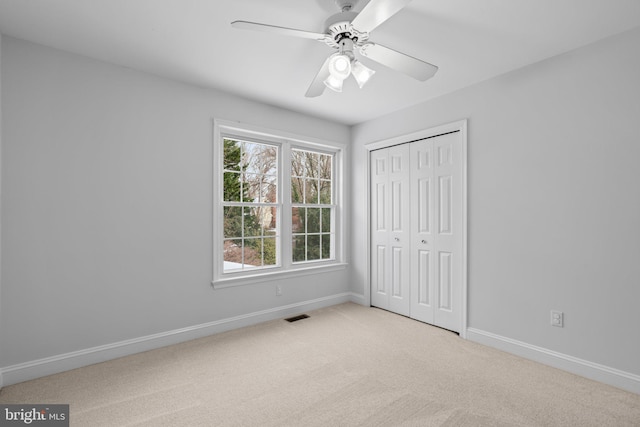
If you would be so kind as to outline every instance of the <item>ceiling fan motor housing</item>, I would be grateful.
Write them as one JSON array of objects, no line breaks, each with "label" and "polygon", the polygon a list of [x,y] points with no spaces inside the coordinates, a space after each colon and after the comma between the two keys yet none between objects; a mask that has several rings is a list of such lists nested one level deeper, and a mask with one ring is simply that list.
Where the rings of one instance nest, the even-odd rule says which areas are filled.
[{"label": "ceiling fan motor housing", "polygon": [[330,46],[336,48],[340,48],[340,42],[345,39],[350,39],[355,45],[360,46],[368,40],[368,33],[363,33],[359,32],[352,27],[351,23],[358,14],[357,12],[345,11],[333,15],[326,20],[325,24],[327,36],[326,43]]}]

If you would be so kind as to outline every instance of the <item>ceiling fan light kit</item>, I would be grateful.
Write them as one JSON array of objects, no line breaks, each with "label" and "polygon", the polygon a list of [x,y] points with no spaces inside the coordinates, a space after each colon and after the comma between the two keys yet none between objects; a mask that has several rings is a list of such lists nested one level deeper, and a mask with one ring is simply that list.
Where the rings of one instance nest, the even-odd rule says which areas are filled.
[{"label": "ceiling fan light kit", "polygon": [[322,81],[328,88],[338,92],[342,92],[343,82],[352,74],[361,89],[375,72],[358,61],[353,53],[353,42],[349,39],[343,39],[340,43],[340,51],[330,56],[327,67],[329,75]]},{"label": "ceiling fan light kit", "polygon": [[324,43],[338,51],[327,58],[306,92],[307,97],[321,96],[326,86],[337,92],[342,92],[343,81],[352,74],[361,89],[375,72],[356,59],[354,50],[363,56],[421,81],[431,78],[437,71],[439,67],[389,48],[369,41],[369,33],[406,6],[412,0],[370,0],[360,13],[351,11],[357,2],[353,0],[336,0],[336,4],[341,12],[331,16],[325,22],[325,33],[318,33],[295,29],[245,21],[234,21],[231,25],[236,28],[254,30],[316,40]]}]

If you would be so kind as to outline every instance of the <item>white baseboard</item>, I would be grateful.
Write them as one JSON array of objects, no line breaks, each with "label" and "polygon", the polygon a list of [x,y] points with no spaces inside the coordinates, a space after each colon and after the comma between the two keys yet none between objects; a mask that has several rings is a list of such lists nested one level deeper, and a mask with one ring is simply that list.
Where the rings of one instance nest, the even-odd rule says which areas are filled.
[{"label": "white baseboard", "polygon": [[364,295],[360,294],[357,294],[352,292],[350,295],[350,301],[356,304],[363,305],[367,305],[369,304],[365,304],[365,299]]},{"label": "white baseboard", "polygon": [[550,366],[560,369],[591,379],[625,390],[635,393],[640,395],[640,376],[613,368],[529,344],[473,328],[468,328],[466,339],[492,347]]},{"label": "white baseboard", "polygon": [[68,353],[0,368],[0,388],[10,385],[102,362],[199,338],[271,320],[282,318],[305,311],[312,310],[352,301],[352,293],[348,292],[273,308],[189,327],[169,331]]}]

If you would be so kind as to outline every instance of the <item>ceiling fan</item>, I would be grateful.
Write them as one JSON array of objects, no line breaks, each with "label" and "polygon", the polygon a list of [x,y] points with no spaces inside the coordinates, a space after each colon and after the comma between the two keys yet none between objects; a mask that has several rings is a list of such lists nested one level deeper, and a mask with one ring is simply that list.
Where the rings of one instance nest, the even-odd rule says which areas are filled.
[{"label": "ceiling fan", "polygon": [[337,51],[327,58],[306,92],[306,97],[316,97],[322,94],[325,87],[341,93],[344,80],[352,74],[361,89],[375,72],[356,59],[354,50],[363,56],[422,81],[429,79],[437,72],[438,67],[390,48],[369,41],[369,33],[406,6],[412,0],[370,0],[359,13],[352,11],[358,0],[335,0],[340,12],[328,18],[325,23],[326,33],[320,33],[259,23],[238,20],[231,23],[234,28],[254,30],[315,40],[325,43]]}]

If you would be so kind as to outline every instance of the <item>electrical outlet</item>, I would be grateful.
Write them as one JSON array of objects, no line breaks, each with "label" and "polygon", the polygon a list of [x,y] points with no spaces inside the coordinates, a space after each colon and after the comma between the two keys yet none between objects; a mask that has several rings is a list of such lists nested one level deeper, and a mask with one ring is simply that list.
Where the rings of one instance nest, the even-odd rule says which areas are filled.
[{"label": "electrical outlet", "polygon": [[564,315],[562,311],[551,310],[551,325],[554,326],[559,327],[563,327],[564,323],[563,319]]},{"label": "electrical outlet", "polygon": [[282,294],[282,289],[280,285],[276,285],[276,296],[281,296]]}]

